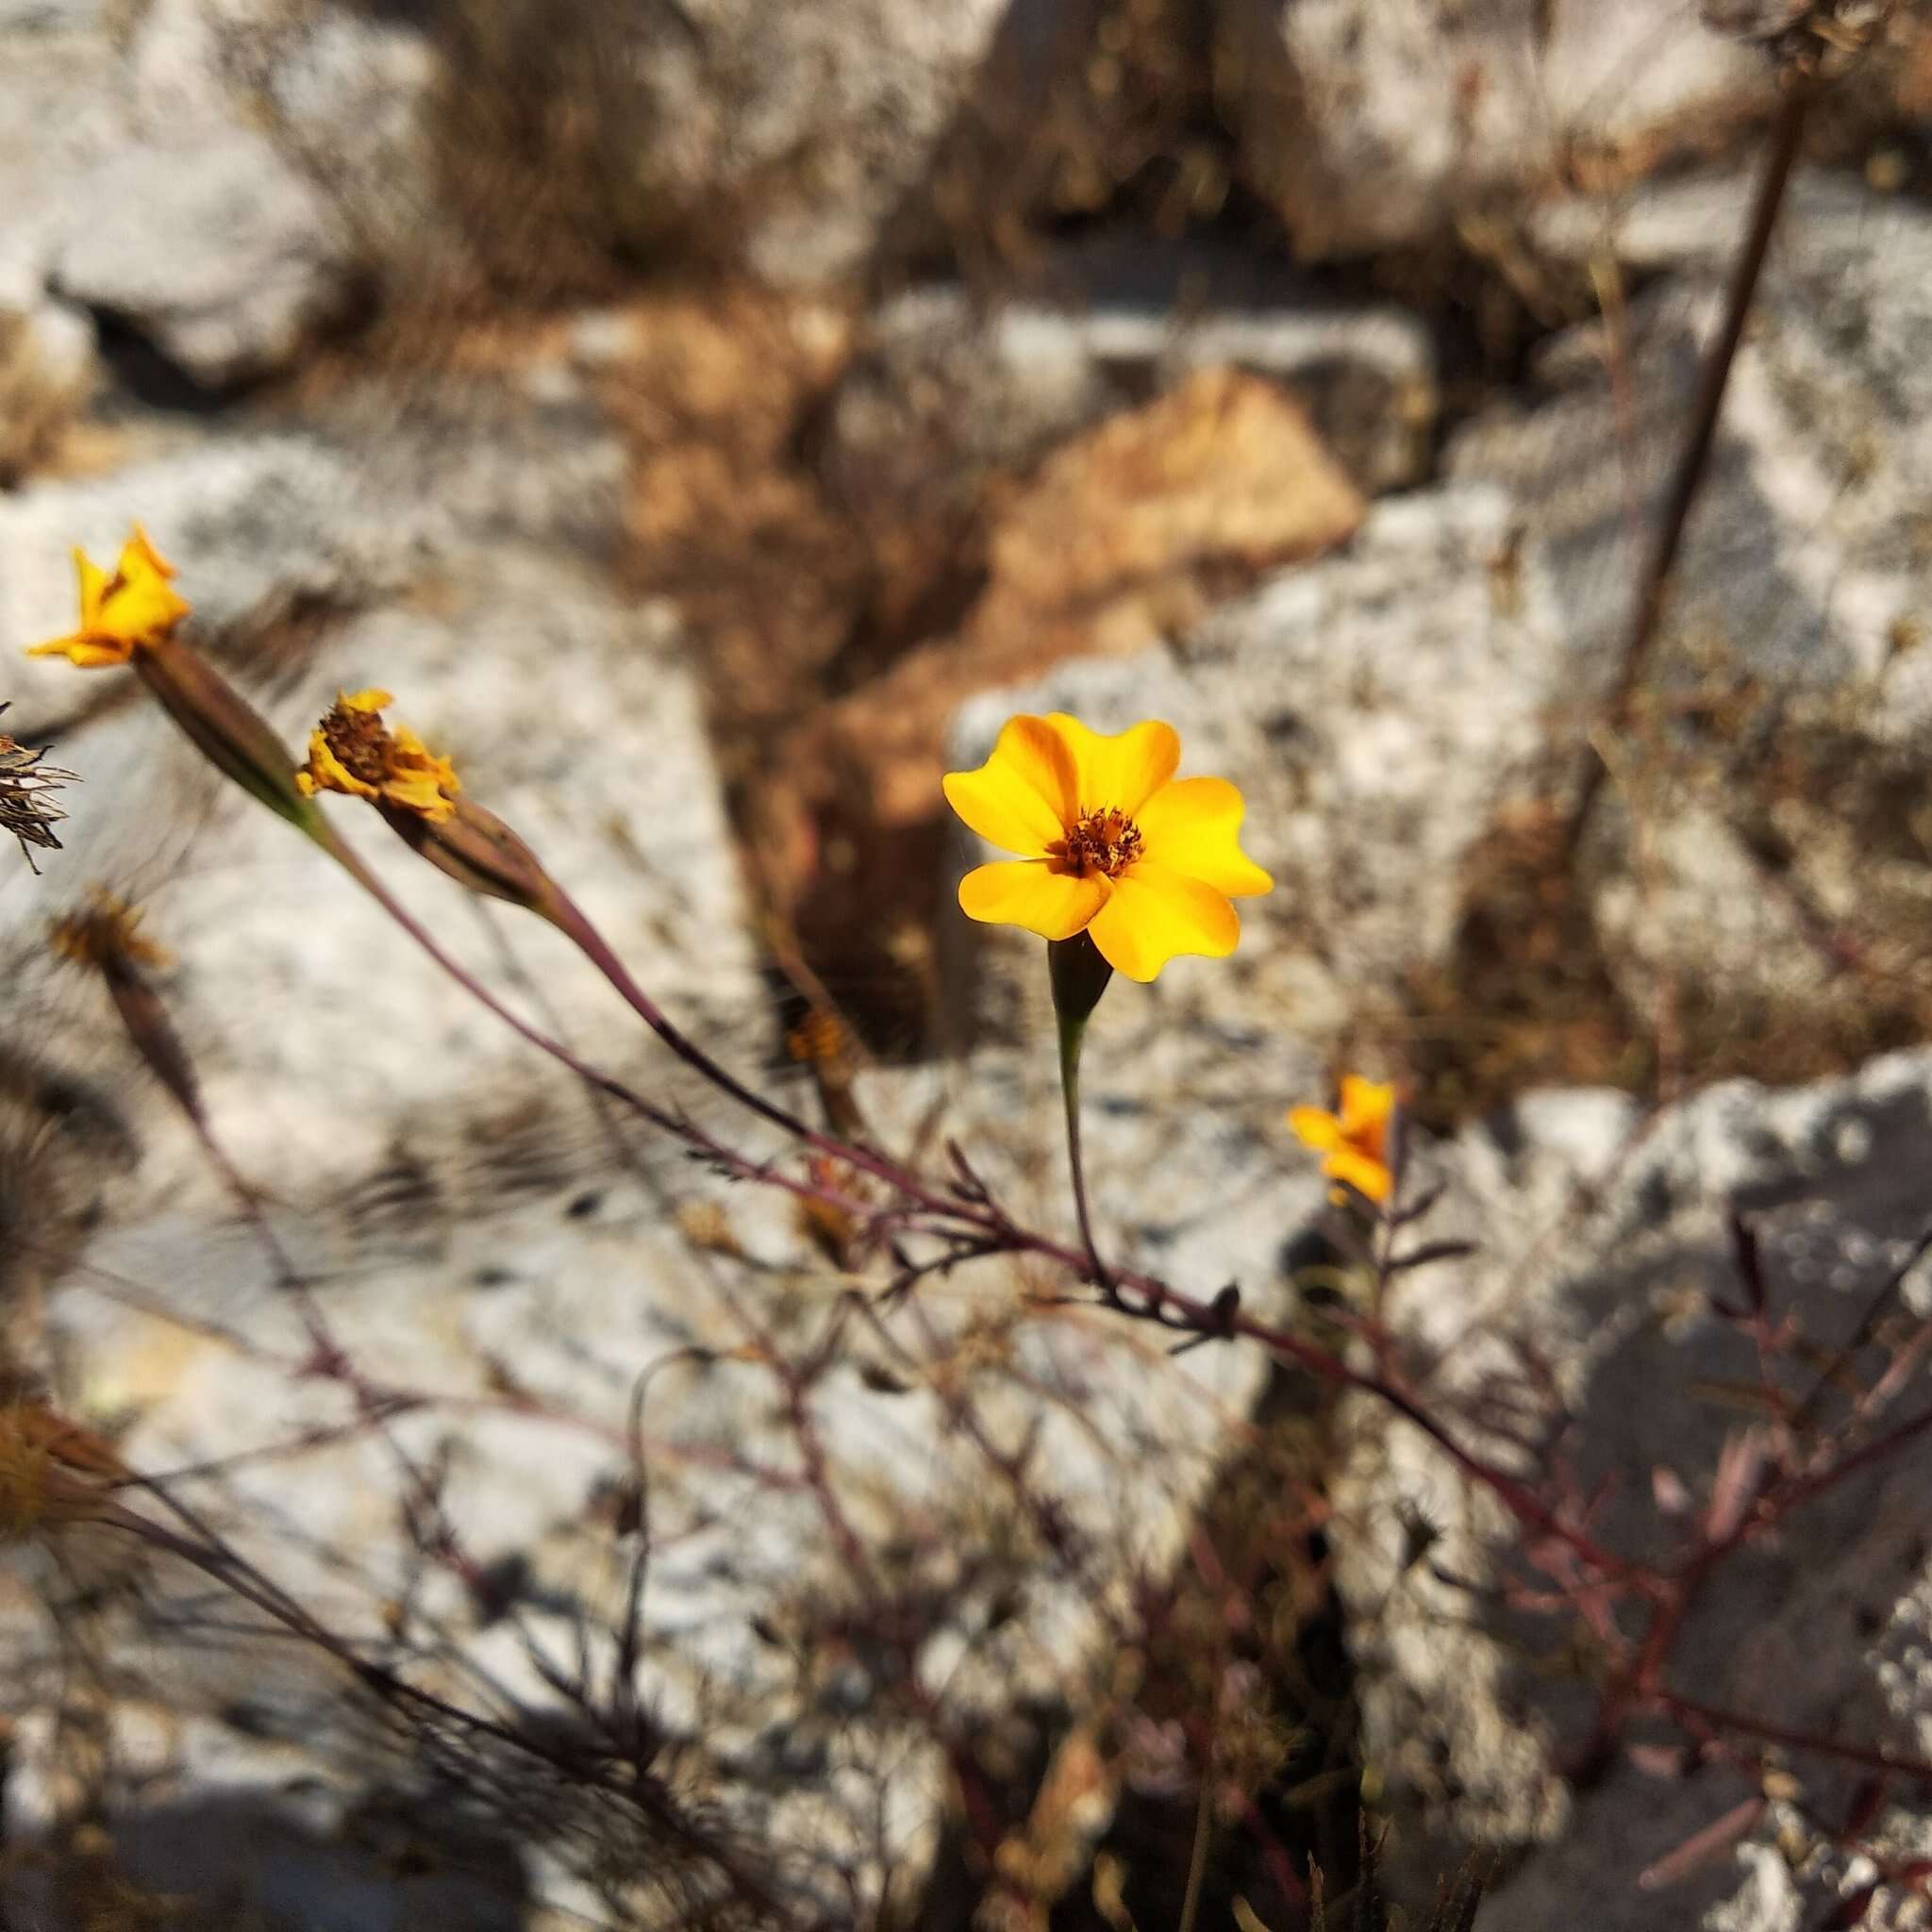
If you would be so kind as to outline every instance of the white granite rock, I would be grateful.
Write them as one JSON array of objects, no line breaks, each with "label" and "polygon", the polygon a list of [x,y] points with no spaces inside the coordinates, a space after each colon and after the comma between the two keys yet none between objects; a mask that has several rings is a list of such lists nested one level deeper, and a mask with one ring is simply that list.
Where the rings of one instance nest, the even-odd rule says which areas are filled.
[{"label": "white granite rock", "polygon": [[0,189],[10,207],[0,275],[100,311],[134,331],[196,383],[217,389],[283,368],[358,299],[360,265],[347,231],[302,171],[258,128],[225,66],[225,36],[237,30],[236,9],[192,0],[167,0],[147,10],[126,35],[87,9],[60,9],[58,18],[0,22]]},{"label": "white granite rock", "polygon": [[[1668,979],[1773,1002],[1824,993],[1860,950],[1881,978],[1913,982],[1926,892],[1912,808],[1932,726],[1932,661],[1919,645],[1929,625],[1918,533],[1932,474],[1919,428],[1932,399],[1919,341],[1932,261],[1932,222],[1914,207],[1847,181],[1798,174],[1724,402],[1713,455],[1678,556],[1652,680],[1658,758],[1643,763],[1641,732],[1611,745],[1613,794],[1596,856],[1612,972],[1641,1007]],[[1743,184],[1694,181],[1637,195],[1620,225],[1640,265],[1673,270],[1630,304],[1622,394],[1614,391],[1605,326],[1590,324],[1558,335],[1539,357],[1529,391],[1484,409],[1453,438],[1444,458],[1450,476],[1507,491],[1524,541],[1548,570],[1572,691],[1567,726],[1584,727],[1623,648],[1640,562],[1683,436],[1742,213]],[[1777,786],[1777,761],[1758,755],[1774,741],[1805,775]]]},{"label": "white granite rock", "polygon": [[1769,104],[1770,68],[1757,55],[1704,27],[1694,0],[1598,0],[1594,5],[1548,7],[1523,0],[1474,8],[1441,0],[1239,0],[1219,11],[1217,29],[1246,177],[1281,210],[1305,256],[1350,256],[1448,236],[1459,218],[1524,207],[1558,185],[1570,155],[1664,153],[1715,143]]}]

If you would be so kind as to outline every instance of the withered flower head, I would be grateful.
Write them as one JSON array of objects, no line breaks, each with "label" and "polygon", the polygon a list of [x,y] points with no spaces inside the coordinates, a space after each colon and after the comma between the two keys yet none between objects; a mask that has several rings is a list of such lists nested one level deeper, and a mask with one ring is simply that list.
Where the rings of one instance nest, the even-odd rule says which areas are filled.
[{"label": "withered flower head", "polygon": [[97,886],[92,892],[89,904],[52,923],[48,941],[58,956],[75,964],[102,971],[120,965],[145,965],[165,969],[172,961],[166,950],[138,931],[142,912],[110,891]]},{"label": "withered flower head", "polygon": [[850,1040],[844,1024],[835,1012],[824,1006],[814,1006],[786,1033],[785,1043],[789,1057],[799,1064],[819,1064],[837,1061],[847,1056]]},{"label": "withered flower head", "polygon": [[106,1439],[33,1400],[16,1400],[0,1407],[0,1542],[17,1541],[34,1534],[84,1521],[99,1512],[112,1490],[128,1477],[128,1468]]},{"label": "withered flower head", "polygon": [[[45,747],[27,747],[0,730],[0,830],[15,837],[31,869],[38,873],[30,847],[58,851],[61,842],[51,827],[67,815],[50,795],[63,784],[77,781],[76,774],[44,764]],[[0,703],[0,713],[8,708]]]},{"label": "withered flower head", "polygon": [[453,815],[460,785],[450,759],[431,754],[412,731],[404,726],[387,727],[379,713],[393,701],[390,692],[373,688],[352,694],[342,693],[310,736],[308,762],[295,776],[305,796],[326,789],[413,813],[432,824],[443,824]]}]

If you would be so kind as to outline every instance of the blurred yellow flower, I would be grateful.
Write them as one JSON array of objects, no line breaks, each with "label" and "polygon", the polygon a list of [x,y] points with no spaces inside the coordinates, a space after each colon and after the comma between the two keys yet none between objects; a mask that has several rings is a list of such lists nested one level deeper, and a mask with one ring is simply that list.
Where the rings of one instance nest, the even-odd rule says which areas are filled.
[{"label": "blurred yellow flower", "polygon": [[340,693],[335,705],[310,735],[308,762],[295,776],[305,796],[327,789],[402,809],[435,824],[451,818],[460,785],[450,759],[431,754],[413,732],[403,726],[387,727],[378,714],[394,700],[387,691],[373,689],[351,694]]},{"label": "blurred yellow flower", "polygon": [[959,904],[974,921],[1016,924],[1051,941],[1065,941],[1085,930],[1108,964],[1136,981],[1149,982],[1177,954],[1224,957],[1235,949],[1241,929],[1230,898],[1266,893],[1274,880],[1241,853],[1238,840],[1244,803],[1236,786],[1211,776],[1174,780],[1180,748],[1177,734],[1167,724],[1147,720],[1114,737],[1099,736],[1069,715],[1015,716],[1003,728],[991,758],[978,769],[945,775],[944,793],[956,812],[977,834],[1019,858],[980,866],[960,881]]},{"label": "blurred yellow flower", "polygon": [[28,648],[27,656],[63,655],[79,668],[112,668],[129,663],[137,648],[164,640],[190,612],[192,607],[170,586],[175,568],[158,553],[142,526],[136,523],[111,576],[95,565],[80,548],[74,552],[79,586],[80,624],[77,631]]},{"label": "blurred yellow flower", "polygon": [[1392,1083],[1375,1083],[1350,1074],[1341,1079],[1339,1112],[1299,1106],[1287,1116],[1290,1126],[1305,1146],[1323,1154],[1322,1172],[1379,1205],[1390,1197],[1393,1177],[1386,1159],[1389,1124],[1395,1106],[1396,1091]]},{"label": "blurred yellow flower", "polygon": [[0,1408],[0,1543],[18,1541],[37,1532],[86,1520],[110,1502],[110,1491],[132,1477],[128,1467],[106,1438],[62,1417],[41,1402],[16,1400]]},{"label": "blurred yellow flower", "polygon": [[165,967],[173,962],[165,949],[138,931],[143,912],[106,890],[96,888],[87,908],[71,912],[51,924],[49,942],[56,955],[81,966],[105,969],[126,963]]}]

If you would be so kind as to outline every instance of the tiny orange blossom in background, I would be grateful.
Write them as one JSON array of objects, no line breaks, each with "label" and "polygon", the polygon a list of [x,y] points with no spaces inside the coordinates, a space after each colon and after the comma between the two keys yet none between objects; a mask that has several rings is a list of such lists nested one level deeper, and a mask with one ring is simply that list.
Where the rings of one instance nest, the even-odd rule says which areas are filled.
[{"label": "tiny orange blossom in background", "polygon": [[1397,1096],[1392,1083],[1374,1083],[1353,1074],[1342,1076],[1338,1112],[1307,1107],[1295,1107],[1287,1117],[1291,1128],[1306,1146],[1324,1155],[1322,1169],[1331,1179],[1347,1185],[1378,1206],[1389,1199],[1394,1180],[1387,1161],[1389,1126]]}]

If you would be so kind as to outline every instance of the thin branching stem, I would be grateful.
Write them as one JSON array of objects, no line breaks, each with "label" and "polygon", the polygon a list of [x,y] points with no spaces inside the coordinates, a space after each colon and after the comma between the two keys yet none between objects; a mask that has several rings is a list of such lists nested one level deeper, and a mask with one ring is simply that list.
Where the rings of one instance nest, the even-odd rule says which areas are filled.
[{"label": "thin branching stem", "polygon": [[[1608,731],[1620,729],[1653,653],[1688,520],[1706,475],[1727,386],[1802,139],[1813,93],[1813,84],[1805,76],[1790,78],[1770,136],[1743,241],[1728,285],[1720,329],[1703,365],[1690,424],[1670,477],[1653,543],[1647,555],[1603,714]],[[1564,834],[1562,856],[1567,866],[1581,846],[1609,770],[1594,745],[1587,748]]]}]

